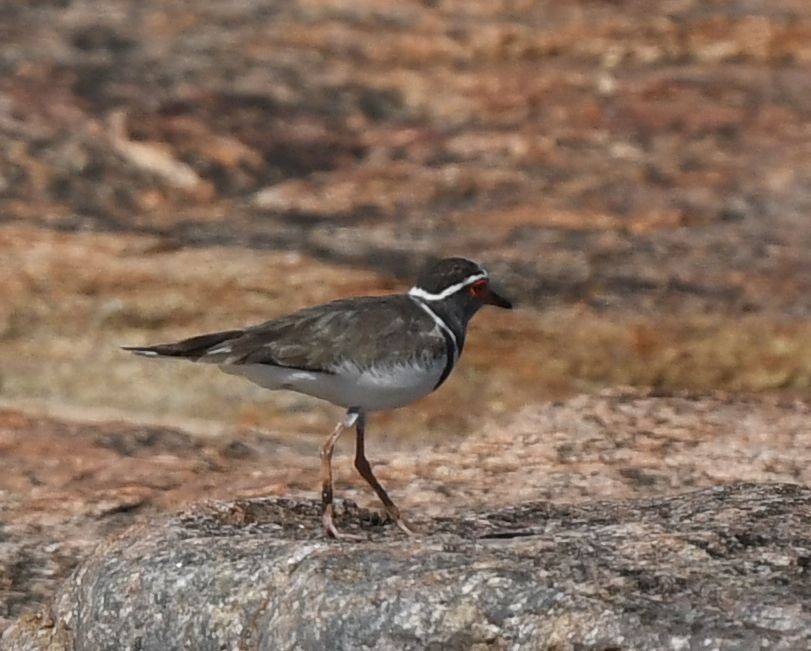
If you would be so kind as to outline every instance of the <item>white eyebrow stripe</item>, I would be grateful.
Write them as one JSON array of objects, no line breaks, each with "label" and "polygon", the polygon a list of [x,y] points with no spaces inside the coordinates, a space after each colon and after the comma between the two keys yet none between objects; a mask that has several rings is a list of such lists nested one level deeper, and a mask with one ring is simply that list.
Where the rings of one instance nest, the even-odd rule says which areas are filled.
[{"label": "white eyebrow stripe", "polygon": [[459,343],[456,336],[451,328],[427,305],[416,297],[412,296],[412,300],[428,314],[439,328],[449,336],[453,344],[454,351],[453,360],[453,365],[458,361],[459,355]]},{"label": "white eyebrow stripe", "polygon": [[460,282],[446,288],[441,292],[436,294],[428,292],[420,287],[415,286],[410,289],[408,293],[410,296],[429,301],[442,300],[455,293],[466,286],[482,279],[488,278],[487,272],[481,272],[481,273],[470,276]]}]

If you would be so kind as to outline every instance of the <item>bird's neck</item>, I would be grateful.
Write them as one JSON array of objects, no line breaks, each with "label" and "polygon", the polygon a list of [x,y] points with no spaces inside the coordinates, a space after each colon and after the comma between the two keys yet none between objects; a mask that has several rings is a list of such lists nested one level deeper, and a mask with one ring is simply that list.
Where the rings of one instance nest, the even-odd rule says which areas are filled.
[{"label": "bird's neck", "polygon": [[414,298],[424,305],[450,329],[458,343],[459,355],[464,344],[467,326],[469,320],[472,315],[468,315],[462,308],[453,301],[449,300],[427,300],[420,298]]}]

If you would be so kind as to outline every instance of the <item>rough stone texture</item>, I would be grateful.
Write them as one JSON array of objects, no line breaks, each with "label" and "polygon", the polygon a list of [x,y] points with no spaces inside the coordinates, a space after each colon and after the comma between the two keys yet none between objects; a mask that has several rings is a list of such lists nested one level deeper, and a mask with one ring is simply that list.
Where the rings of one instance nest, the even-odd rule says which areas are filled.
[{"label": "rough stone texture", "polygon": [[[504,508],[521,501],[545,499],[551,502],[652,497],[737,481],[811,483],[811,409],[806,402],[781,398],[661,393],[623,389],[551,403],[528,406],[509,418],[491,418],[465,438],[433,443],[388,440],[374,430],[367,447],[376,472],[408,517],[462,515],[475,510]],[[322,436],[280,436],[239,430],[227,436],[196,436],[182,430],[117,422],[85,423],[33,417],[0,410],[0,447],[4,471],[0,476],[0,631],[17,617],[49,601],[64,578],[103,538],[201,499],[248,499],[271,496],[313,497],[317,489],[318,449]],[[342,441],[335,458],[336,494],[375,510],[380,505],[352,466],[352,441]]]},{"label": "rough stone texture", "polygon": [[51,613],[25,619],[9,630],[3,642],[8,650],[69,649],[164,651],[170,649],[470,649],[801,649],[811,644],[811,490],[793,484],[752,485],[742,483],[669,497],[620,502],[595,501],[572,506],[535,502],[467,517],[420,520],[420,537],[408,540],[350,504],[341,514],[341,526],[364,539],[356,542],[325,542],[318,532],[317,503],[278,498],[218,503],[133,530],[102,545],[82,564],[57,595]]},{"label": "rough stone texture", "polygon": [[[294,395],[271,394],[187,365],[154,365],[119,353],[118,344],[161,341],[215,328],[238,326],[339,296],[400,290],[427,257],[450,252],[485,260],[522,308],[502,319],[484,312],[474,325],[462,363],[442,391],[401,414],[378,414],[371,425],[370,446],[381,476],[406,509],[445,515],[539,498],[557,500],[646,497],[733,481],[809,483],[808,408],[792,399],[811,396],[811,128],[811,5],[807,0],[642,2],[454,0],[399,4],[384,0],[238,0],[42,0],[0,4],[0,402],[8,411],[0,412],[0,626],[51,597],[59,582],[100,539],[203,497],[299,496],[315,487],[315,443],[336,417],[333,409]],[[591,396],[552,405],[544,402],[624,384],[699,391],[701,397]],[[338,461],[339,492],[365,504],[372,502],[344,457]],[[781,391],[781,399],[749,402],[713,392]]]}]

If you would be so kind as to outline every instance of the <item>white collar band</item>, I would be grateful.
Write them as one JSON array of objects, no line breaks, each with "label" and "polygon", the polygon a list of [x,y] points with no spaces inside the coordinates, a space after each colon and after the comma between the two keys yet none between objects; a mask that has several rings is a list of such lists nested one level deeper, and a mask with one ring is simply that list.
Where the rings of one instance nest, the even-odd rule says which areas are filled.
[{"label": "white collar band", "polygon": [[450,327],[446,324],[444,320],[435,313],[428,305],[412,296],[412,300],[429,315],[439,329],[447,334],[450,338],[453,344],[453,363],[455,364],[458,359],[460,351],[459,348],[459,342],[456,335]]},{"label": "white collar band", "polygon": [[469,276],[460,282],[445,288],[441,293],[431,293],[419,287],[415,286],[410,289],[408,295],[426,301],[433,301],[442,300],[450,296],[465,287],[477,281],[489,277],[485,271],[477,274]]}]

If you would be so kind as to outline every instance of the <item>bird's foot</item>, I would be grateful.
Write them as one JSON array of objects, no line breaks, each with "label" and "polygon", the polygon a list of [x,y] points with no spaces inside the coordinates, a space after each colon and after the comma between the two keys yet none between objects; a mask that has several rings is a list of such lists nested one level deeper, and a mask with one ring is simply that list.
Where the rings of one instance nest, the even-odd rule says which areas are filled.
[{"label": "bird's foot", "polygon": [[342,533],[336,528],[334,523],[331,509],[324,511],[322,518],[322,524],[325,535],[329,538],[350,541],[360,541],[365,539],[358,535]]},{"label": "bird's foot", "polygon": [[395,520],[395,525],[402,531],[409,536],[414,536],[419,535],[414,530],[410,529],[402,519],[399,518]]},{"label": "bird's foot", "polygon": [[402,531],[409,536],[414,536],[418,534],[407,525],[400,515],[399,511],[394,511],[394,512],[387,510],[386,513],[387,519],[392,522]]}]

